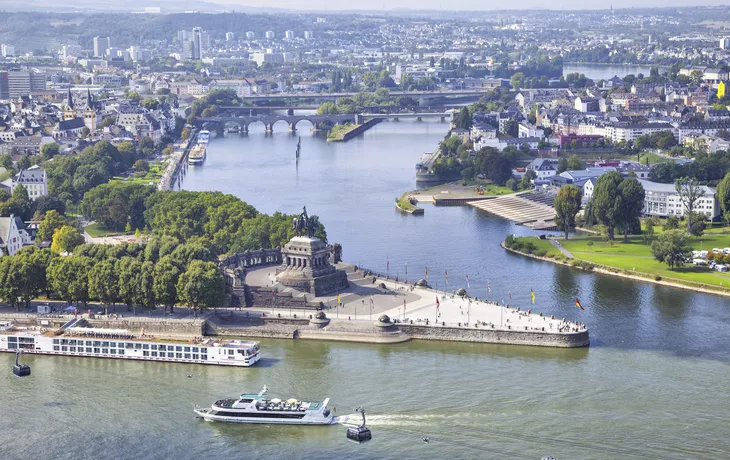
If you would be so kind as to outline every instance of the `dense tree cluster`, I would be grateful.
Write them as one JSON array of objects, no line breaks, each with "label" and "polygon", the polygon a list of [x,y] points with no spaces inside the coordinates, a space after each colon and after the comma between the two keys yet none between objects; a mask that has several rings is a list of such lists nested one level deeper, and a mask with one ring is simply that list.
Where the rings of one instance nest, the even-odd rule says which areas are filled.
[{"label": "dense tree cluster", "polygon": [[597,179],[589,205],[586,209],[586,223],[597,222],[605,226],[609,240],[614,240],[614,232],[616,228],[622,229],[624,236],[624,241],[628,241],[628,234],[640,232],[639,218],[641,214],[644,201],[645,191],[636,178],[623,178],[617,171],[610,171]]},{"label": "dense tree cluster", "polygon": [[348,114],[361,113],[365,111],[371,111],[375,108],[399,108],[416,106],[418,102],[411,98],[405,97],[397,97],[391,96],[389,91],[383,87],[372,92],[361,92],[351,97],[347,97],[339,98],[336,104],[332,102],[326,102],[320,105],[317,111],[318,115],[335,114]]},{"label": "dense tree cluster", "polygon": [[727,173],[730,172],[730,152],[723,151],[719,151],[710,155],[703,153],[699,153],[695,155],[694,161],[681,165],[669,162],[656,164],[650,172],[650,180],[662,183],[673,183],[678,179],[682,177],[688,177],[693,178],[706,185],[714,185],[724,178]]}]

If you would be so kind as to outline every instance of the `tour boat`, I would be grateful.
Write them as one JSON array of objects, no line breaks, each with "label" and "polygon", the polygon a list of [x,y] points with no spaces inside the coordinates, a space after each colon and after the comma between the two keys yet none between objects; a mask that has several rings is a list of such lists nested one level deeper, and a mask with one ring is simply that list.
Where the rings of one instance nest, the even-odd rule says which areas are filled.
[{"label": "tour boat", "polygon": [[329,402],[329,397],[323,401],[305,402],[294,398],[283,401],[277,398],[271,399],[266,398],[267,387],[266,386],[257,394],[242,394],[239,398],[219,400],[212,404],[210,409],[202,409],[195,406],[194,411],[197,415],[207,421],[242,423],[299,425],[328,425],[333,423],[334,419],[332,412],[327,406]]},{"label": "tour boat", "polygon": [[178,340],[160,340],[145,335],[143,331],[137,336],[124,329],[108,329],[84,327],[71,327],[52,330],[41,328],[16,328],[6,326],[0,329],[0,351],[15,353],[18,349],[24,353],[139,360],[246,367],[254,365],[260,358],[259,342],[234,340],[220,341],[209,338],[188,341]]},{"label": "tour boat", "polygon": [[194,146],[189,154],[188,159],[188,163],[191,165],[199,165],[203,163],[206,157],[206,153],[207,147],[203,144],[199,144]]},{"label": "tour boat", "polygon": [[198,144],[208,144],[209,142],[210,136],[210,132],[206,130],[202,130],[198,135]]}]

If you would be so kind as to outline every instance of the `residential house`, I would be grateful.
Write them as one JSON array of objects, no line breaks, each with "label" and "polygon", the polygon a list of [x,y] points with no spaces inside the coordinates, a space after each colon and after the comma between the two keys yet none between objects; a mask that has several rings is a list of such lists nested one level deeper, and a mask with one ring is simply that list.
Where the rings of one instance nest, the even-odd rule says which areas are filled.
[{"label": "residential house", "polygon": [[26,231],[23,221],[19,218],[11,214],[9,217],[0,217],[0,256],[5,255],[15,255],[25,245],[32,244],[32,240]]},{"label": "residential house", "polygon": [[556,174],[558,163],[558,159],[546,158],[537,158],[528,164],[525,169],[534,171],[536,174],[536,180],[543,180],[553,176]]}]

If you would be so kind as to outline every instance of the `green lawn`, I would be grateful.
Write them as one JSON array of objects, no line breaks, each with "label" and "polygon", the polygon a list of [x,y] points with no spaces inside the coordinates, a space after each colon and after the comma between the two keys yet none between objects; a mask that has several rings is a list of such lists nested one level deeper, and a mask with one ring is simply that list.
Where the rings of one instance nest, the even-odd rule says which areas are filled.
[{"label": "green lawn", "polygon": [[105,227],[100,223],[94,223],[94,224],[84,227],[84,229],[90,236],[94,238],[110,236],[116,236],[124,234],[124,232],[116,232]]},{"label": "green lawn", "polygon": [[150,163],[150,169],[146,174],[138,176],[126,177],[115,176],[112,181],[127,183],[136,183],[146,185],[156,185],[164,172],[165,164],[158,162]]},{"label": "green lawn", "polygon": [[673,163],[674,160],[667,158],[661,156],[653,152],[642,152],[640,160],[641,164],[646,164],[646,159],[648,159],[650,165],[661,163]]},{"label": "green lawn", "polygon": [[360,125],[349,123],[340,124],[333,126],[333,127],[328,134],[327,139],[334,141],[339,141],[343,140],[345,135],[349,132],[355,129]]},{"label": "green lawn", "polygon": [[[665,264],[659,262],[654,259],[649,245],[644,244],[642,237],[638,236],[630,237],[629,243],[623,243],[622,239],[611,243],[604,241],[600,237],[590,236],[580,236],[561,242],[564,248],[571,252],[575,258],[597,264],[621,269],[631,272],[644,273],[668,279],[674,279],[725,287],[730,287],[730,273],[721,273],[709,269],[690,265],[672,270]],[[694,250],[707,250],[716,247],[730,247],[730,235],[713,233],[699,238],[692,238],[691,243]]]},{"label": "green lawn", "polygon": [[484,190],[484,195],[489,196],[496,196],[512,194],[516,192],[507,187],[493,184],[489,184],[485,185],[481,185]]}]

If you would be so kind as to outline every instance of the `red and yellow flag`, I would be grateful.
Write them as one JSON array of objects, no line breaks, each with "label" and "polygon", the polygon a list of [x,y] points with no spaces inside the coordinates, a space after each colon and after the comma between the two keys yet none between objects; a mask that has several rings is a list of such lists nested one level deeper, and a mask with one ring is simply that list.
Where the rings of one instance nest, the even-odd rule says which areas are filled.
[{"label": "red and yellow flag", "polygon": [[584,307],[581,304],[579,300],[580,299],[576,299],[576,303],[575,301],[576,306],[582,310],[583,311],[585,311]]}]

